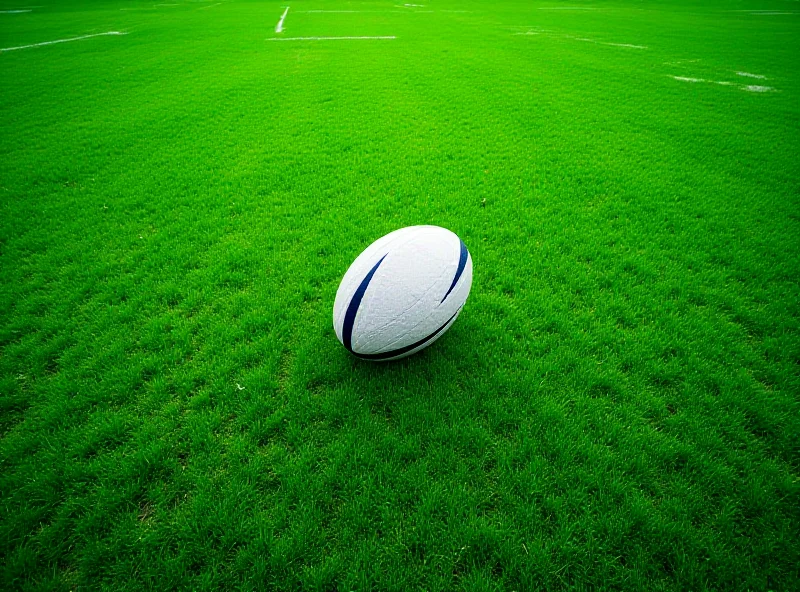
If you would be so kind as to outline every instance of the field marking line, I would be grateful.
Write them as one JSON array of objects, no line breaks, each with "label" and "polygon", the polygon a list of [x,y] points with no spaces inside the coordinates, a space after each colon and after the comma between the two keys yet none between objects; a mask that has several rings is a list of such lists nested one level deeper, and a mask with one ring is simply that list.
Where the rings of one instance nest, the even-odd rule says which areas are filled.
[{"label": "field marking line", "polygon": [[727,81],[718,81],[687,77],[667,75],[678,81],[693,83],[709,83],[718,85],[738,88],[744,91],[762,93],[776,91],[776,89],[770,86],[754,85],[741,85]]},{"label": "field marking line", "polygon": [[396,39],[396,36],[344,36],[340,37],[313,37],[275,38],[268,38],[267,41],[292,41],[315,40],[392,40]]},{"label": "field marking line", "polygon": [[277,33],[281,33],[283,30],[283,24],[289,10],[289,7],[287,6],[276,26],[275,31]]},{"label": "field marking line", "polygon": [[115,36],[128,34],[124,32],[111,31],[103,33],[94,34],[77,37],[51,41],[27,45],[7,48],[0,48],[0,52],[4,52],[29,48],[56,44],[80,40],[102,36]]},{"label": "field marking line", "polygon": [[602,45],[619,47],[639,49],[650,49],[646,46],[631,44],[622,43],[606,42],[600,41],[588,38],[576,37],[569,35],[564,35],[561,37],[568,39],[576,40],[577,41],[593,43]]},{"label": "field marking line", "polygon": [[209,9],[220,5],[223,3],[219,2],[221,3],[212,4],[212,5],[205,6],[198,8],[198,10]]},{"label": "field marking line", "polygon": [[384,10],[305,10],[303,11],[295,11],[298,13],[398,13],[402,11]]},{"label": "field marking line", "polygon": [[27,13],[32,12],[32,9],[17,9],[15,10],[2,10],[1,9],[0,14],[14,14]]},{"label": "field marking line", "polygon": [[741,71],[737,71],[736,74],[739,76],[743,77],[747,77],[757,79],[766,79],[767,77],[763,75],[754,74],[746,72]]},{"label": "field marking line", "polygon": [[615,46],[619,47],[623,47],[639,49],[648,49],[648,47],[639,45],[619,43],[601,42],[599,42],[605,45]]}]

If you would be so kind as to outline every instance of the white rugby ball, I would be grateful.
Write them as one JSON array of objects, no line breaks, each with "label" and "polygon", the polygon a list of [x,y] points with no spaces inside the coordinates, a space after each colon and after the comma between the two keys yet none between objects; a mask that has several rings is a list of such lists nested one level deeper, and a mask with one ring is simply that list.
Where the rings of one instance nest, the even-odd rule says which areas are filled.
[{"label": "white rugby ball", "polygon": [[469,294],[472,281],[472,259],[464,243],[451,231],[435,226],[414,226],[397,230],[377,240],[359,255],[344,275],[336,295],[333,313],[334,328],[339,341],[355,356],[369,360],[382,361],[398,359],[415,353],[430,345],[445,333],[457,318]]}]

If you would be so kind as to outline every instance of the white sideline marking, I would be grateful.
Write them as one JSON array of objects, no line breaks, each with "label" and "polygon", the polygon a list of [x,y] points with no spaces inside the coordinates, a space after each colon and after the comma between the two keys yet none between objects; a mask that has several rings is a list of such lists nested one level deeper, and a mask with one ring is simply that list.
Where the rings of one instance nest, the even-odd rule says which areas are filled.
[{"label": "white sideline marking", "polygon": [[49,45],[80,40],[102,36],[110,36],[125,35],[126,33],[122,32],[112,31],[103,33],[87,35],[78,37],[39,43],[28,45],[6,48],[0,48],[0,52],[6,51],[10,51],[29,48]]},{"label": "white sideline marking", "polygon": [[413,4],[409,4],[407,3],[403,5],[407,7],[425,7],[425,5]]},{"label": "white sideline marking", "polygon": [[289,9],[288,5],[285,10],[277,24],[275,30],[276,33],[281,33],[283,30],[283,24],[289,10]]},{"label": "white sideline marking", "polygon": [[307,10],[303,11],[295,11],[298,13],[398,13],[403,11],[385,10]]},{"label": "white sideline marking", "polygon": [[736,74],[739,76],[752,78],[759,79],[766,79],[766,76],[754,74],[746,72],[737,71]]},{"label": "white sideline marking", "polygon": [[541,34],[538,32],[532,31],[529,31],[525,32],[519,32],[513,34],[515,35],[537,35]]},{"label": "white sideline marking", "polygon": [[588,42],[598,44],[610,46],[630,48],[641,49],[648,49],[647,46],[620,43],[604,42],[588,38],[582,38],[565,35],[564,37],[566,38],[584,42]]},{"label": "white sideline marking", "polygon": [[614,43],[603,43],[606,45],[621,47],[633,48],[640,49],[648,49],[648,47],[646,46],[636,45],[632,44]]},{"label": "white sideline marking", "polygon": [[695,78],[670,75],[670,77],[676,80],[691,83],[709,83],[719,85],[739,88],[742,90],[750,92],[757,92],[761,93],[775,91],[776,89],[768,86],[754,85],[739,85],[735,83],[727,81],[717,81]]},{"label": "white sideline marking", "polygon": [[344,36],[340,37],[306,37],[284,38],[268,38],[267,41],[291,41],[314,40],[392,40],[396,39],[396,36]]},{"label": "white sideline marking", "polygon": [[213,7],[221,5],[223,3],[217,3],[211,5],[205,6],[198,8],[198,10],[205,9],[209,9]]},{"label": "white sideline marking", "polygon": [[20,9],[18,10],[4,10],[0,11],[0,14],[11,14],[28,13],[33,11],[30,9]]}]

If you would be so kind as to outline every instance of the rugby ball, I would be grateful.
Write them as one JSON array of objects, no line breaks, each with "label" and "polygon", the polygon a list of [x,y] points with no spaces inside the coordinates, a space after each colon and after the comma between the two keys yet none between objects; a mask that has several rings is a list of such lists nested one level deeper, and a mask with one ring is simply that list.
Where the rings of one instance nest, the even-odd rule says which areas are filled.
[{"label": "rugby ball", "polygon": [[333,323],[337,337],[347,350],[359,358],[376,361],[387,361],[406,357],[427,347],[447,331],[457,318],[469,294],[472,280],[472,260],[466,245],[451,231],[435,226],[412,226],[395,231],[375,241],[360,254],[346,272],[339,286],[334,302]]}]

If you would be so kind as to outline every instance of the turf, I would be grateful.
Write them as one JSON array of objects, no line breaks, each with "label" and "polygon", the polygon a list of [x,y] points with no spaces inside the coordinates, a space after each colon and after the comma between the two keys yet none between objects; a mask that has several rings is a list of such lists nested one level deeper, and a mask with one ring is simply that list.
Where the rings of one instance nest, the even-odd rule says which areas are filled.
[{"label": "turf", "polygon": [[[111,31],[127,34],[0,52],[0,585],[4,590],[289,590],[533,590],[537,589],[788,590],[800,587],[800,158],[800,7],[786,0],[691,2],[424,1],[420,8],[387,1],[293,0],[281,34],[273,31],[286,5],[276,2],[41,0],[27,13],[0,13],[0,47],[9,48]],[[405,361],[381,365],[354,360],[337,342],[330,320],[338,280],[362,248],[391,230],[416,223],[452,228],[468,245],[476,266],[472,294],[456,325],[433,347]],[[303,36],[395,36],[389,40],[268,41]],[[0,11],[21,8],[21,1],[0,0]]]}]

